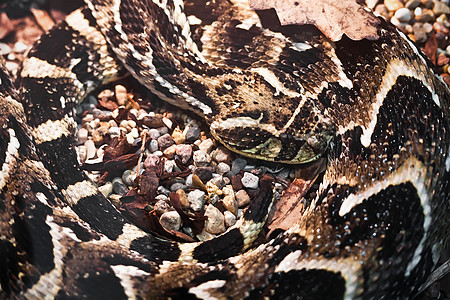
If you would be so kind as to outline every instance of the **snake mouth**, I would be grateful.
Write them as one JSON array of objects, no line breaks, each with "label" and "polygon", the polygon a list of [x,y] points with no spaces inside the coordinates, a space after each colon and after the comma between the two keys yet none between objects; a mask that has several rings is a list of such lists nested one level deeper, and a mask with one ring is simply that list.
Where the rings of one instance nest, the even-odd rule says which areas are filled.
[{"label": "snake mouth", "polygon": [[214,122],[211,126],[211,134],[225,146],[232,151],[247,157],[267,161],[289,164],[302,164],[311,162],[318,159],[326,153],[329,144],[333,137],[331,132],[323,130],[318,133],[313,133],[294,135],[283,132],[282,133],[276,132],[267,124],[263,124],[266,126],[218,126]]}]

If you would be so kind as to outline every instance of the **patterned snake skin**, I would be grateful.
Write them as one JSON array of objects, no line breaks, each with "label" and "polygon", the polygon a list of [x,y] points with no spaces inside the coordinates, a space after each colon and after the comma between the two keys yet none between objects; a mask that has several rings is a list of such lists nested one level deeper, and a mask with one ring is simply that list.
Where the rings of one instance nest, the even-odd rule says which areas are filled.
[{"label": "patterned snake skin", "polygon": [[[251,11],[246,0],[186,1],[170,0],[86,0],[87,7],[76,11],[40,38],[28,54],[14,87],[3,68],[0,72],[0,299],[85,299],[202,298],[347,299],[408,298],[415,294],[433,269],[450,233],[449,175],[450,171],[450,91],[421,51],[392,25],[380,19],[377,40],[353,41],[345,37],[334,44],[312,25],[281,26],[274,11]],[[210,128],[214,137],[234,152],[253,158],[277,163],[302,165],[322,157],[327,159],[327,167],[303,200],[304,208],[291,229],[273,235],[267,240],[258,237],[275,200],[271,177],[262,178],[260,194],[253,200],[241,219],[220,236],[205,242],[179,243],[162,239],[142,230],[123,217],[79,168],[73,145],[75,127],[74,109],[85,96],[99,86],[123,76],[128,71],[152,92],[164,100],[198,114]]]}]

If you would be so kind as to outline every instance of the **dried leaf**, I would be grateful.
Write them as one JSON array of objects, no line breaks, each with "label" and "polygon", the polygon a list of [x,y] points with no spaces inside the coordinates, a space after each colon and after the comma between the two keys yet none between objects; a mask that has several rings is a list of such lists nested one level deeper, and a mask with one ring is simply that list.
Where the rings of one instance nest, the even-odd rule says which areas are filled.
[{"label": "dried leaf", "polygon": [[339,1],[331,0],[292,0],[288,1],[268,0],[249,0],[250,7],[255,10],[262,10],[275,9],[277,15],[281,25],[296,25],[311,24],[316,26],[326,36],[333,41],[337,41],[341,39],[343,34],[346,34],[350,39],[355,40],[367,39],[374,40],[378,39],[377,26],[381,21],[354,0],[343,0]]},{"label": "dried leaf", "polygon": [[434,65],[437,61],[437,53],[438,45],[439,43],[435,32],[433,32],[430,37],[425,44],[424,48],[423,49],[424,52]]},{"label": "dried leaf", "polygon": [[41,9],[35,8],[32,7],[31,10],[32,13],[35,18],[38,25],[45,31],[47,31],[51,29],[55,24],[55,22],[53,20],[46,11]]}]

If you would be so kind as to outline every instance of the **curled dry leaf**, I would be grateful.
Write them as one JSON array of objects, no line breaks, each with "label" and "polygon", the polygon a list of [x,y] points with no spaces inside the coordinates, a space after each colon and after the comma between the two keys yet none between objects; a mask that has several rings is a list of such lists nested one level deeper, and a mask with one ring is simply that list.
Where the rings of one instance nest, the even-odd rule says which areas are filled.
[{"label": "curled dry leaf", "polygon": [[249,0],[251,8],[255,10],[262,10],[275,9],[281,25],[298,25],[311,24],[316,26],[326,36],[333,41],[337,41],[341,39],[343,34],[346,34],[350,39],[355,40],[367,39],[374,40],[378,38],[377,30],[377,26],[381,21],[354,0],[343,0],[339,1],[331,0],[291,0],[287,1],[269,0]]}]

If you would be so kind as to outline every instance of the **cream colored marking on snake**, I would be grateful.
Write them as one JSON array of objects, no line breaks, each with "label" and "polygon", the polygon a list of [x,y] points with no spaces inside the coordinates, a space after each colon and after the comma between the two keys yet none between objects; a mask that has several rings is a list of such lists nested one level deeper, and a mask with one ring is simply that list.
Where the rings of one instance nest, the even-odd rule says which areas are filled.
[{"label": "cream colored marking on snake", "polygon": [[131,244],[134,240],[138,238],[147,236],[147,235],[144,231],[133,225],[128,223],[127,223],[123,226],[122,231],[123,232],[116,240],[116,241],[125,246],[129,248]]},{"label": "cream colored marking on snake", "polygon": [[116,276],[120,279],[120,283],[123,288],[125,293],[129,300],[133,300],[138,299],[136,296],[136,292],[133,287],[134,287],[132,277],[149,277],[150,273],[143,271],[138,268],[134,266],[116,265],[111,265],[110,267],[113,271]]},{"label": "cream colored marking on snake", "polygon": [[87,197],[92,196],[97,194],[97,187],[91,182],[87,180],[83,180],[67,187],[67,189],[62,190],[63,195],[64,195],[67,202],[72,206],[76,205],[81,199]]},{"label": "cream colored marking on snake", "polygon": [[16,159],[18,156],[18,151],[20,147],[20,143],[15,134],[15,131],[9,127],[8,131],[9,135],[9,141],[6,152],[5,159],[4,163],[3,163],[1,172],[0,173],[0,191],[6,184],[6,183],[9,179],[9,172],[15,167],[16,163]]},{"label": "cream colored marking on snake", "polygon": [[37,144],[40,144],[45,142],[49,142],[60,138],[64,136],[69,137],[71,134],[71,128],[76,126],[75,120],[71,117],[64,116],[66,118],[59,120],[49,120],[41,124],[32,131],[32,134]]}]

